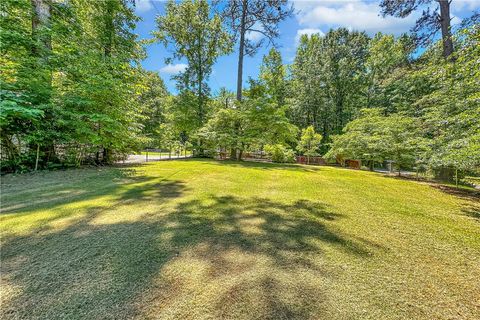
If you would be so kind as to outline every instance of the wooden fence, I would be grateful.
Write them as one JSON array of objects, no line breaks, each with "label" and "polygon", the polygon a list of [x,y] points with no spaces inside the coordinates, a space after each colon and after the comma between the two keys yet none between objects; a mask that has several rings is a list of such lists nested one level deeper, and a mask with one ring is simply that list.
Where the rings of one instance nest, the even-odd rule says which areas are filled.
[{"label": "wooden fence", "polygon": [[[296,163],[302,164],[319,165],[328,165],[325,159],[321,157],[317,156],[309,157],[308,160],[306,156],[295,156]],[[242,159],[247,160],[259,161],[262,162],[271,160],[265,153],[261,152],[254,152],[250,153],[246,152],[242,154]],[[216,155],[215,158],[221,160],[230,159],[230,152],[219,151],[221,152],[216,151]]]},{"label": "wooden fence", "polygon": [[296,162],[302,164],[308,164],[306,163],[313,165],[325,165],[327,164],[325,160],[321,157],[316,156],[314,157],[309,157],[309,158],[305,156],[296,156]]},{"label": "wooden fence", "polygon": [[346,159],[345,162],[345,167],[350,168],[356,169],[360,169],[361,167],[361,162],[360,160]]}]

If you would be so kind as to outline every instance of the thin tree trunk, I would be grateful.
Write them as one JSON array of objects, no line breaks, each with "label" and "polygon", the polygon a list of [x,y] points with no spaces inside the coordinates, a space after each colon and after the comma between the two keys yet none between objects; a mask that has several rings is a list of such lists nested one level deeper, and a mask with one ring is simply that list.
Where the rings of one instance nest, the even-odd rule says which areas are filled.
[{"label": "thin tree trunk", "polygon": [[240,30],[240,34],[239,53],[238,59],[237,82],[237,100],[240,101],[242,100],[242,91],[243,71],[243,62],[245,45],[244,40],[245,42],[245,35],[246,31],[245,29],[247,5],[246,0],[242,0],[242,13]]},{"label": "thin tree trunk", "polygon": [[450,0],[436,0],[439,2],[440,10],[440,20],[442,36],[443,48],[443,55],[446,59],[452,54],[454,50],[453,45],[451,33],[450,6]]},{"label": "thin tree trunk", "polygon": [[103,150],[103,163],[107,164],[110,163],[110,153],[108,148],[104,147]]},{"label": "thin tree trunk", "polygon": [[[114,10],[113,6],[114,6],[113,2],[110,0],[106,4],[105,29],[106,35],[106,39],[104,45],[104,55],[109,67],[111,68],[110,60],[112,53],[114,31]],[[110,163],[110,152],[109,148],[104,147],[103,152],[103,163],[107,164]],[[109,102],[110,106],[112,104]]]},{"label": "thin tree trunk", "polygon": [[458,170],[456,167],[455,172],[455,180],[456,186],[458,189]]},{"label": "thin tree trunk", "polygon": [[[200,66],[200,69],[198,77],[198,98],[199,102],[198,107],[200,126],[203,126],[204,119],[203,100],[203,95],[202,88],[203,76],[202,69]],[[203,144],[203,140],[199,138],[199,151],[201,156],[205,155],[204,154]]]},{"label": "thin tree trunk", "polygon": [[244,148],[244,144],[242,142],[242,145],[239,151],[238,155],[238,159],[237,159],[238,161],[242,160],[242,157]]},{"label": "thin tree trunk", "polygon": [[199,111],[199,115],[200,125],[203,126],[204,117],[203,110],[203,94],[202,90],[203,75],[202,71],[199,72],[198,81],[198,87]]},{"label": "thin tree trunk", "polygon": [[[52,72],[49,67],[50,65],[50,57],[52,48],[50,31],[51,17],[51,10],[50,1],[46,0],[31,0],[31,2],[33,13],[31,21],[32,25],[32,36],[33,44],[31,50],[32,57],[38,59],[39,63],[35,64],[34,68],[41,71],[42,85],[43,87],[41,91],[47,92],[46,94],[42,94],[42,100],[37,103],[46,105],[50,104],[52,83]],[[55,150],[53,141],[45,141],[42,147],[44,162],[47,163],[50,159],[52,151],[55,159]],[[44,115],[43,122],[48,123],[52,117],[51,110],[47,109]]]},{"label": "thin tree trunk", "polygon": [[40,146],[38,143],[37,145],[36,160],[35,165],[35,169],[33,170],[37,171],[38,167],[39,157],[40,150]]}]

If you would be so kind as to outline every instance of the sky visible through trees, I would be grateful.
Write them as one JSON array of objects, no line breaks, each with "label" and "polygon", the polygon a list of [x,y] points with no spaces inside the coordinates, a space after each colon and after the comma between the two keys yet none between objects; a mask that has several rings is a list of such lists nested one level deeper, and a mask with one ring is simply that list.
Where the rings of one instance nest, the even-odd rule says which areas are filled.
[{"label": "sky visible through trees", "polygon": [[[390,16],[382,17],[380,1],[359,1],[355,0],[329,1],[301,1],[288,2],[294,5],[295,10],[293,15],[287,18],[279,24],[280,35],[276,40],[284,62],[290,64],[294,58],[299,39],[302,34],[325,33],[331,28],[343,27],[353,30],[366,31],[369,36],[373,36],[379,31],[398,36],[412,28],[422,12],[419,9],[404,19]],[[185,67],[186,61],[178,61],[168,65],[164,63],[164,58],[168,55],[168,51],[160,44],[153,44],[147,47],[148,56],[141,64],[148,70],[159,72],[171,92],[175,91],[175,82],[170,80],[171,75]],[[217,92],[223,85],[232,91],[236,91],[236,78],[231,77],[231,72],[236,72],[238,53],[238,47],[228,55],[220,57],[214,67],[210,83],[213,92]],[[165,13],[165,1],[139,0],[136,4],[136,14],[140,16],[142,20],[138,22],[135,31],[143,39],[151,38],[151,32],[155,27],[155,16]],[[480,2],[473,0],[454,0],[451,5],[452,25],[457,26],[463,18],[471,16],[472,12],[480,8]],[[258,66],[262,60],[262,56],[268,53],[269,48],[264,45],[254,57],[245,57],[244,76],[244,84],[247,84],[249,77],[257,78],[259,73]],[[249,38],[257,40],[261,38],[261,34],[249,34]],[[437,33],[437,37],[441,34]]]}]

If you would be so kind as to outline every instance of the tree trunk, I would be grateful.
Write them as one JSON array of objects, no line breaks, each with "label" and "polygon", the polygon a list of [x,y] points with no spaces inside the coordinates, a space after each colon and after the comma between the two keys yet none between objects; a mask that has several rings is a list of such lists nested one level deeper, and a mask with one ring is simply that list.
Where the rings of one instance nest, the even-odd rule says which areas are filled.
[{"label": "tree trunk", "polygon": [[203,81],[203,74],[201,66],[198,75],[198,111],[200,126],[203,126],[204,117],[203,102],[203,91],[202,93],[203,87],[202,89]]},{"label": "tree trunk", "polygon": [[109,149],[104,147],[103,150],[103,161],[105,164],[109,164],[111,160],[110,157],[110,153]]},{"label": "tree trunk", "polygon": [[240,161],[242,160],[243,150],[243,145],[242,148],[240,148],[238,155],[238,156],[237,160]]},{"label": "tree trunk", "polygon": [[[203,126],[204,118],[203,94],[202,90],[203,80],[203,73],[202,68],[200,63],[200,69],[198,75],[198,111],[200,126],[201,127]],[[204,156],[203,140],[199,138],[199,150],[200,156]]]},{"label": "tree trunk", "polygon": [[247,1],[243,0],[242,3],[242,13],[240,30],[240,34],[239,53],[238,59],[237,82],[237,100],[240,101],[242,100],[242,92],[243,70],[243,64],[245,41],[245,35],[246,31],[245,29],[247,5]]},{"label": "tree trunk", "polygon": [[457,189],[458,187],[458,170],[456,167],[455,172],[455,182]]},{"label": "tree trunk", "polygon": [[[17,150],[21,150],[21,146],[16,146],[12,141],[13,137],[2,134],[1,137],[1,149],[2,153],[7,155],[7,159],[12,160],[19,156],[19,151]],[[19,138],[18,141],[20,141]]]},{"label": "tree trunk", "polygon": [[231,160],[235,160],[237,156],[237,152],[236,148],[232,148],[230,154],[230,158]]},{"label": "tree trunk", "polygon": [[446,59],[452,54],[454,50],[453,45],[451,33],[450,6],[450,0],[436,0],[439,2],[440,10],[440,20],[442,36],[443,48],[443,55]]},{"label": "tree trunk", "polygon": [[[38,62],[35,64],[34,69],[40,71],[41,83],[42,88],[39,92],[46,92],[41,94],[41,100],[37,103],[46,105],[50,104],[52,83],[52,72],[50,67],[50,57],[52,48],[51,43],[50,27],[51,21],[51,12],[50,1],[46,0],[31,0],[31,2],[33,13],[31,22],[32,24],[32,36],[33,44],[31,50],[32,57],[36,58]],[[55,151],[54,142],[47,137],[42,144],[42,152],[43,162],[46,163],[50,161],[50,157],[56,158]],[[43,123],[50,123],[52,118],[51,110],[48,107],[45,111],[43,119]]]},{"label": "tree trunk", "polygon": [[34,13],[32,17],[32,35],[34,39],[41,43],[41,49],[38,45],[35,40],[32,50],[33,55],[39,57],[46,58],[48,54],[51,49],[51,39],[49,35],[43,33],[40,29],[44,28],[48,28],[50,23],[50,7],[49,3],[45,0],[31,0],[31,2]]},{"label": "tree trunk", "polygon": [[39,157],[40,150],[40,146],[38,143],[37,145],[36,160],[35,165],[35,169],[33,170],[37,171],[38,167]]}]

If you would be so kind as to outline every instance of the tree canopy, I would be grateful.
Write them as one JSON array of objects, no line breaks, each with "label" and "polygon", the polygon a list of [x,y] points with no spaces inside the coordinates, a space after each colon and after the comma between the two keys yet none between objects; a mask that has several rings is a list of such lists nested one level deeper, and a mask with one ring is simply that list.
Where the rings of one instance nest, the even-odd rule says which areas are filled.
[{"label": "tree canopy", "polygon": [[[271,1],[246,0],[209,3],[205,0],[168,1],[163,14],[157,15],[153,40],[138,40],[135,29],[139,19],[135,12],[134,1],[124,0],[89,1],[85,0],[55,1],[42,0],[28,1],[4,0],[2,4],[0,72],[2,172],[23,171],[90,164],[101,165],[112,163],[144,148],[164,149],[168,151],[191,148],[196,155],[211,156],[230,153],[230,158],[240,160],[245,153],[265,154],[277,162],[292,162],[295,154],[309,157],[319,155],[342,165],[344,159],[362,160],[370,169],[392,160],[397,169],[414,170],[421,166],[440,176],[453,170],[477,174],[480,163],[480,43],[480,28],[477,13],[454,28],[450,25],[450,1],[383,0],[380,4],[383,15],[403,18],[418,10],[424,10],[411,32],[398,36],[380,33],[371,36],[365,32],[340,28],[332,29],[324,34],[301,35],[293,60],[289,64],[275,46],[280,24],[295,11],[285,0]],[[146,57],[145,46],[155,40],[169,49],[164,63],[183,62],[187,67],[171,78],[176,84],[176,92],[169,92],[158,72],[144,70],[140,62]],[[233,53],[238,56],[238,71],[229,75],[237,81],[236,93],[224,88],[212,92],[208,81],[219,57]],[[259,48],[266,49],[256,77],[249,78],[245,87],[243,80],[243,57],[257,53]],[[262,41],[252,42],[250,33],[262,33]]]}]

